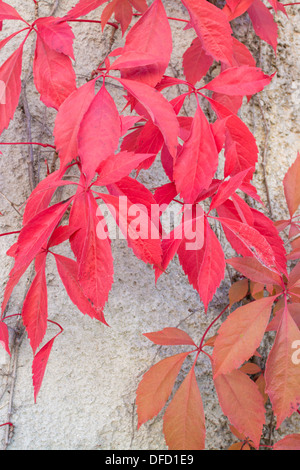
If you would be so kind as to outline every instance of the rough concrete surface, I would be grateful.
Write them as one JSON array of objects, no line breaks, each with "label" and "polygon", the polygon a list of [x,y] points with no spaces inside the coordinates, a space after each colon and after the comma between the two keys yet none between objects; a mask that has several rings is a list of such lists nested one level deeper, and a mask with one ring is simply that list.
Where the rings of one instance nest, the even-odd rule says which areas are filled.
[{"label": "rough concrete surface", "polygon": [[[171,265],[168,275],[162,276],[155,287],[153,269],[136,259],[123,240],[115,240],[112,244],[114,259],[115,281],[105,310],[110,329],[82,315],[70,301],[57,275],[53,260],[47,264],[47,277],[49,293],[49,318],[60,323],[65,331],[55,341],[37,403],[34,405],[31,375],[32,353],[27,337],[21,342],[15,364],[13,394],[8,391],[12,379],[6,375],[13,365],[5,353],[0,350],[0,422],[13,421],[14,429],[7,446],[9,450],[52,449],[102,450],[139,449],[152,450],[166,448],[162,430],[162,413],[138,430],[135,406],[135,391],[143,373],[154,363],[181,348],[159,348],[148,341],[141,333],[179,325],[198,341],[208,325],[227,303],[227,294],[230,281],[226,276],[206,315],[196,293],[189,284],[176,259]],[[289,19],[279,12],[277,20],[279,27],[279,42],[277,55],[254,36],[247,17],[240,19],[236,32],[241,40],[246,42],[266,73],[278,72],[269,87],[242,107],[241,116],[257,139],[260,151],[255,180],[259,193],[269,210],[262,162],[265,155],[266,168],[265,175],[270,194],[271,208],[275,220],[288,215],[283,196],[282,178],[300,149],[299,121],[300,89],[300,9],[296,6],[289,8]],[[112,30],[107,26],[103,34],[98,24],[74,23],[75,43],[75,68],[79,84],[83,83],[107,52],[111,39]],[[229,430],[228,420],[223,416],[214,391],[209,361],[205,357],[198,361],[197,377],[203,399],[206,416],[208,449],[226,449],[234,440]],[[27,163],[28,148],[17,147],[2,147],[3,154],[0,160],[0,191],[19,208],[30,194]],[[32,140],[53,143],[52,133],[55,112],[44,107],[33,85],[30,66],[33,46],[29,43],[25,49],[22,78],[29,77],[26,90],[32,121]],[[172,22],[174,49],[169,75],[175,71],[182,77],[180,57],[195,35],[192,31],[183,31],[182,23]],[[20,105],[13,121],[1,137],[2,142],[27,141],[26,120]],[[0,211],[5,215],[0,218],[1,233],[21,229],[21,218],[4,197],[0,197]],[[12,236],[0,238],[0,297],[2,297],[12,263],[5,253],[16,238]],[[149,188],[165,182],[158,160],[150,170],[141,172],[139,179]],[[30,272],[22,280],[13,293],[7,314],[20,312]],[[35,17],[35,5],[33,1],[6,0],[30,23]],[[35,169],[42,179],[45,175],[44,158],[52,162],[53,154],[46,149],[34,148]],[[293,417],[282,425],[275,437],[300,431],[299,419]],[[164,4],[170,16],[182,16],[186,13],[179,0],[165,0]],[[55,15],[62,16],[75,4],[76,0],[60,0]],[[1,63],[11,54],[20,39],[15,39],[0,52]],[[51,2],[39,0],[39,16],[48,16],[52,7]],[[0,40],[15,30],[17,22],[5,22]],[[121,90],[111,87],[110,91],[114,96],[120,109],[124,104]],[[119,30],[113,39],[113,47],[118,47],[123,42]],[[6,447],[7,430],[0,428],[0,443]],[[45,340],[58,332],[51,324]],[[98,10],[90,14],[88,18],[100,18]],[[69,247],[61,247],[61,252],[68,256]],[[182,372],[186,372],[191,364],[187,361]],[[9,324],[12,328],[16,321],[12,319]],[[265,433],[266,438],[270,429],[266,426]],[[271,417],[267,413],[267,424]]]}]

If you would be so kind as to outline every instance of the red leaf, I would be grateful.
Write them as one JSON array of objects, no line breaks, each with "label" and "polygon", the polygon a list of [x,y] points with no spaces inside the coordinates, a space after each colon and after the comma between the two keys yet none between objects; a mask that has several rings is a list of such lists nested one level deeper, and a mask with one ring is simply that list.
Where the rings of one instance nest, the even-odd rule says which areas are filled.
[{"label": "red leaf", "polygon": [[222,93],[233,96],[238,95],[242,95],[242,96],[255,94],[264,89],[264,87],[270,83],[273,76],[266,75],[258,68],[254,67],[250,67],[247,65],[241,65],[243,66],[227,68],[216,77],[203,87],[218,93]]},{"label": "red leaf", "polygon": [[22,229],[18,239],[17,244],[15,264],[11,274],[16,274],[20,269],[27,268],[32,261],[46,243],[53,231],[60,221],[63,215],[72,201],[72,199],[67,200],[67,201],[56,204],[41,212],[31,219]]},{"label": "red leaf", "polygon": [[78,148],[82,166],[82,171],[85,175],[87,180],[87,184],[92,180],[99,165],[117,150],[119,144],[119,140],[121,136],[121,128],[118,110],[111,96],[103,85],[91,103],[81,122],[78,137]]},{"label": "red leaf", "polygon": [[83,192],[76,200],[72,208],[70,216],[70,225],[81,229],[72,235],[71,240],[71,246],[78,262],[78,281],[84,294],[88,298],[95,309],[102,311],[108,298],[109,293],[113,282],[113,260],[110,245],[110,241],[106,229],[106,223],[94,198],[90,192]]},{"label": "red leaf", "polygon": [[65,100],[76,88],[76,79],[70,58],[64,54],[57,51],[49,47],[38,33],[36,44],[35,55],[33,65],[34,82],[37,89],[41,96],[41,100],[47,107],[51,107],[58,109]]},{"label": "red leaf", "polygon": [[118,197],[99,193],[99,194],[111,212],[120,228],[126,240],[128,245],[133,251],[135,255],[145,263],[149,263],[155,266],[160,266],[162,254],[161,245],[159,237],[159,233],[157,225],[150,219],[148,212],[145,212],[143,208],[129,200],[122,200]]},{"label": "red leaf", "polygon": [[263,2],[259,0],[253,0],[251,6],[247,9],[248,13],[253,25],[255,32],[259,37],[270,45],[271,45],[275,53],[276,53],[278,33],[278,26],[274,20],[273,16]]},{"label": "red leaf", "polygon": [[104,9],[101,16],[101,26],[103,31],[105,26],[113,14],[114,12],[116,21],[121,24],[123,36],[126,31],[132,19],[132,8],[128,0],[112,0]]},{"label": "red leaf", "polygon": [[55,192],[58,187],[68,183],[69,182],[61,180],[62,174],[59,169],[40,181],[40,182],[32,192],[30,196],[27,201],[23,216],[23,225],[25,225],[35,216],[40,212],[44,210],[48,207]]},{"label": "red leaf", "polygon": [[252,281],[260,283],[265,285],[268,284],[276,284],[280,286],[282,285],[280,276],[262,265],[258,260],[252,257],[237,257],[235,258],[227,259],[226,262],[243,275]]},{"label": "red leaf", "polygon": [[223,9],[223,11],[227,16],[229,21],[231,21],[236,18],[240,16],[247,11],[247,10],[253,1],[254,0],[241,0],[237,2],[235,2],[235,6],[232,5],[231,8],[226,3]]},{"label": "red leaf", "polygon": [[300,191],[299,187],[300,171],[300,152],[299,152],[296,159],[287,172],[285,176],[283,181],[285,197],[286,199],[290,215],[292,217],[298,208],[300,204]]},{"label": "red leaf", "polygon": [[78,264],[73,260],[57,254],[55,254],[55,258],[58,272],[63,283],[67,293],[71,300],[83,314],[86,314],[92,318],[95,318],[107,325],[102,310],[98,310],[94,308],[91,302],[88,298],[84,293],[80,284],[78,280]]},{"label": "red leaf", "polygon": [[[161,79],[169,63],[172,51],[172,37],[170,25],[163,5],[161,0],[155,0],[151,6],[130,30],[126,37],[125,45],[121,53],[121,57],[114,62],[111,69],[117,69],[122,71],[122,78],[143,82],[151,86],[155,86]],[[160,47],[163,43],[164,47]]]},{"label": "red leaf", "polygon": [[5,20],[19,20],[24,21],[17,11],[10,5],[2,1],[0,3],[0,21]]},{"label": "red leaf", "polygon": [[64,18],[65,20],[72,19],[87,15],[90,12],[94,10],[100,6],[108,0],[80,0],[67,14]]},{"label": "red leaf", "polygon": [[154,197],[158,205],[161,206],[165,205],[168,206],[171,202],[177,195],[178,194],[174,183],[170,182],[171,183],[167,183],[160,187],[156,189],[155,194],[154,192]]},{"label": "red leaf", "polygon": [[69,56],[74,59],[73,47],[73,43],[74,35],[70,26],[65,22],[60,22],[57,18],[53,17],[47,17],[43,18],[38,18],[35,22],[36,27],[37,25],[39,35],[50,48],[58,52]]},{"label": "red leaf", "polygon": [[44,252],[42,255],[41,265],[37,271],[24,301],[22,311],[22,319],[28,335],[34,355],[36,350],[44,338],[47,328],[48,307],[47,304],[47,286],[45,270],[46,264],[46,256]]},{"label": "red leaf", "polygon": [[241,119],[224,106],[214,100],[207,98],[219,119],[224,119],[225,134],[226,138],[225,143],[225,162],[224,177],[232,176],[248,168],[248,169],[253,168],[247,175],[247,180],[251,180],[253,174],[255,170],[255,166],[258,159],[258,150],[255,138]]},{"label": "red leaf", "polygon": [[116,21],[120,23],[123,35],[127,29],[132,19],[132,5],[138,12],[144,13],[148,8],[147,4],[145,0],[114,0],[108,4],[103,11],[101,17],[102,27],[102,31],[113,13],[114,13]]},{"label": "red leaf", "polygon": [[218,220],[226,227],[235,234],[244,245],[252,252],[253,256],[257,258],[259,262],[269,269],[273,270],[275,267],[275,259],[273,251],[271,247],[264,237],[256,230],[252,227],[246,224],[230,219],[220,217]]},{"label": "red leaf", "polygon": [[0,81],[4,83],[4,86],[0,88],[0,135],[2,134],[3,130],[8,128],[10,121],[13,117],[18,104],[21,91],[21,79],[22,63],[23,43],[4,63],[0,68]]},{"label": "red leaf", "polygon": [[238,281],[233,283],[230,287],[228,295],[229,295],[229,299],[230,305],[228,306],[232,307],[233,304],[240,301],[245,298],[248,293],[249,290],[248,279],[242,279]]},{"label": "red leaf", "polygon": [[206,310],[207,310],[208,305],[224,277],[225,267],[225,262],[223,250],[218,239],[206,221],[205,226],[205,239],[203,248],[196,250],[188,249],[187,243],[181,243],[178,249],[178,254],[180,263],[185,273],[188,277],[190,283],[198,292]]},{"label": "red leaf", "polygon": [[259,446],[263,426],[265,423],[265,410],[262,396],[258,389],[257,385],[245,374],[238,370],[236,370],[226,375],[219,375],[214,381],[220,404],[223,412],[235,428],[241,433],[252,440],[257,449]]},{"label": "red leaf", "polygon": [[237,369],[247,360],[251,357],[259,346],[266,330],[270,318],[272,306],[276,297],[267,297],[255,301],[240,307],[233,311],[227,318],[220,328],[215,343],[213,352],[214,372],[214,379],[222,374],[230,373],[233,369]]},{"label": "red leaf", "polygon": [[173,158],[175,158],[177,153],[178,140],[177,140],[179,133],[179,126],[175,112],[170,104],[159,92],[145,84],[130,80],[121,79],[117,79],[128,92],[135,97],[143,107],[153,122],[160,130],[164,138],[164,140]]},{"label": "red leaf", "polygon": [[275,258],[277,271],[286,275],[287,275],[286,262],[286,252],[282,238],[280,237],[276,228],[272,220],[259,211],[251,208],[251,211],[253,215],[253,227],[262,235],[263,235],[271,247],[273,251]]},{"label": "red leaf", "polygon": [[240,187],[244,179],[248,173],[250,169],[247,169],[231,177],[230,179],[222,181],[215,196],[211,199],[210,211],[215,208],[224,203]]},{"label": "red leaf", "polygon": [[4,348],[9,355],[11,355],[9,347],[9,334],[7,325],[2,321],[0,321],[0,343]]},{"label": "red leaf", "polygon": [[144,375],[137,389],[137,395],[136,399],[138,419],[138,428],[144,423],[158,414],[165,405],[172,391],[176,379],[184,361],[189,354],[189,352],[185,352],[164,359],[150,368]]},{"label": "red leaf", "polygon": [[38,393],[39,393],[41,387],[49,357],[54,342],[55,336],[35,355],[32,365],[32,370],[34,393],[34,400],[36,403]]},{"label": "red leaf", "polygon": [[288,451],[292,450],[292,451],[296,450],[300,450],[300,434],[291,434],[286,436],[282,439],[276,442],[273,446],[273,450]]},{"label": "red leaf", "polygon": [[78,156],[78,149],[77,138],[81,122],[91,103],[95,96],[94,92],[95,82],[91,80],[73,92],[63,103],[60,107],[56,117],[54,130],[55,144],[61,163],[61,167],[63,168]]},{"label": "red leaf", "polygon": [[189,48],[188,48],[183,55],[183,67],[185,76],[188,82],[194,85],[199,81],[200,81],[202,77],[206,75],[213,62],[213,58],[204,51],[201,40],[197,36],[194,40]]},{"label": "red leaf", "polygon": [[217,237],[214,232],[210,227],[206,220],[205,229],[205,241],[202,261],[198,276],[198,290],[200,297],[203,302],[206,311],[216,291],[224,277],[225,271],[225,260],[222,247]]},{"label": "red leaf", "polygon": [[[138,168],[138,172],[142,169],[148,169],[153,163],[158,153],[161,149],[164,144],[164,139],[158,127],[153,124],[150,119],[144,126],[140,126],[135,130],[124,138],[121,145],[121,150],[133,151],[134,153],[141,154],[152,154],[153,156],[141,163]],[[173,165],[173,159],[171,156],[172,163]]]},{"label": "red leaf", "polygon": [[203,189],[207,189],[210,185],[218,165],[218,153],[213,135],[208,122],[200,107],[198,105],[192,125],[190,135],[184,143],[175,163],[173,176],[177,189],[185,203],[193,204],[196,200],[198,195]]},{"label": "red leaf", "polygon": [[205,0],[181,0],[188,10],[191,18],[191,25],[195,30],[207,54],[211,55],[216,61],[220,61],[232,66],[232,31],[227,17],[222,10]]},{"label": "red leaf", "polygon": [[131,152],[124,151],[116,155],[111,155],[104,161],[100,165],[97,170],[99,177],[93,184],[95,185],[104,186],[117,182],[130,174],[132,170],[136,169],[144,160],[148,159],[152,156],[148,154],[138,154]]},{"label": "red leaf", "polygon": [[233,36],[233,53],[234,59],[236,63],[238,66],[247,65],[250,67],[256,67],[256,62],[248,48],[242,43],[235,38]]},{"label": "red leaf", "polygon": [[273,407],[274,413],[277,418],[277,430],[284,420],[292,415],[300,406],[300,378],[298,361],[294,361],[295,345],[299,348],[300,342],[300,331],[290,314],[287,306],[283,313],[281,322],[271,351],[267,359],[265,375],[266,383],[266,392],[269,396]]},{"label": "red leaf", "polygon": [[1,307],[2,314],[4,313],[11,295],[15,286],[16,286],[23,275],[26,271],[28,266],[26,265],[21,268],[17,270],[12,269],[9,275],[9,278],[5,288],[5,290]]},{"label": "red leaf", "polygon": [[163,428],[167,445],[170,450],[203,450],[205,447],[205,418],[202,400],[196,379],[194,366],[188,374],[174,396],[165,413]]},{"label": "red leaf", "polygon": [[151,333],[144,333],[144,335],[151,341],[156,344],[163,345],[192,345],[197,347],[194,342],[187,333],[177,328],[164,328],[163,330]]},{"label": "red leaf", "polygon": [[155,271],[156,282],[160,276],[167,268],[172,259],[173,259],[181,244],[183,241],[186,251],[199,250],[203,247],[204,241],[204,213],[201,207],[199,205],[190,210],[189,208],[185,210],[180,224],[168,234],[163,233],[162,240],[162,248],[163,254],[161,266],[157,267]]}]

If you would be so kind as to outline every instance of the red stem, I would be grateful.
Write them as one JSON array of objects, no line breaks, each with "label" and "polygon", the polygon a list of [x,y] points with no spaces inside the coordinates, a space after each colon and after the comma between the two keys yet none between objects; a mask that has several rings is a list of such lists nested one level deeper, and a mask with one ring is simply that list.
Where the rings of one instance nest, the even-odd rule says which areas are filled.
[{"label": "red stem", "polygon": [[0,237],[4,236],[9,235],[20,233],[20,231],[15,231],[13,232],[9,232],[1,234],[0,233]]},{"label": "red stem", "polygon": [[0,145],[38,145],[44,147],[44,148],[49,147],[54,149],[55,151],[56,149],[56,147],[50,144],[45,144],[37,142],[16,142],[12,143],[6,142],[1,142]]},{"label": "red stem", "polygon": [[[189,20],[179,18],[175,17],[168,17],[167,16],[168,20],[172,20],[182,22],[189,23]],[[133,16],[142,16],[142,13],[134,13]]]},{"label": "red stem", "polygon": [[9,422],[7,422],[3,424],[0,424],[0,427],[8,425],[8,426],[12,426],[13,427],[14,426],[13,423]]},{"label": "red stem", "polygon": [[[103,23],[99,20],[95,20],[81,19],[75,19],[69,20],[69,19],[66,21],[71,22],[79,22],[96,23],[100,24]],[[119,28],[117,24],[116,23],[108,22],[106,23],[116,28],[117,29]]]},{"label": "red stem", "polygon": [[199,353],[202,349],[205,338],[209,331],[212,327],[225,312],[229,307],[229,304],[227,304],[227,305],[222,311],[212,322],[208,327],[204,333],[199,346]]}]

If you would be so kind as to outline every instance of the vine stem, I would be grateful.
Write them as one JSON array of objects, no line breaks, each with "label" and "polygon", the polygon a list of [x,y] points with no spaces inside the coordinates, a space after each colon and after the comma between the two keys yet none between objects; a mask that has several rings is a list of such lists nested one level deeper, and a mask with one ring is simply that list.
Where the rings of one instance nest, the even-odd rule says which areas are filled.
[{"label": "vine stem", "polygon": [[41,146],[45,148],[49,147],[55,149],[56,151],[56,147],[50,144],[45,144],[38,142],[5,142],[1,142],[0,145],[37,145]]},{"label": "vine stem", "polygon": [[1,234],[0,233],[0,237],[10,235],[17,234],[21,232],[19,231],[12,231],[14,232],[9,232]]},{"label": "vine stem", "polygon": [[[168,17],[167,16],[168,20],[172,20],[182,22],[189,23],[189,20],[184,19],[175,17]],[[133,13],[133,16],[142,16],[142,13]]]},{"label": "vine stem", "polygon": [[209,331],[212,327],[225,312],[229,307],[229,304],[226,305],[226,306],[217,317],[213,320],[204,333],[201,340],[199,347],[199,351],[203,350],[202,349],[205,338],[207,335]]},{"label": "vine stem", "polygon": [[[79,22],[96,23],[100,24],[103,23],[99,20],[95,20],[81,19],[80,19],[74,19],[70,20],[67,20],[67,22]],[[107,24],[112,26],[116,29],[119,29],[119,27],[116,23],[108,22],[107,23]]]}]

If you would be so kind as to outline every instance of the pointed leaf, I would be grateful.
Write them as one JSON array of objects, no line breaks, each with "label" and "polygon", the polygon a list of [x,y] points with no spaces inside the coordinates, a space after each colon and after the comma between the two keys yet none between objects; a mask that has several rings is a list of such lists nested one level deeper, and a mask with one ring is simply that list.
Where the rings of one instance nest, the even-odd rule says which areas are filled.
[{"label": "pointed leaf", "polygon": [[78,280],[78,264],[73,260],[57,254],[55,254],[55,258],[58,272],[66,290],[68,295],[72,301],[83,314],[86,314],[92,318],[95,318],[104,323],[107,324],[104,319],[102,310],[98,310],[94,308],[91,302],[88,298],[84,293],[80,284]]},{"label": "pointed leaf", "polygon": [[46,262],[46,257],[43,252],[42,257],[41,265],[36,273],[25,299],[22,310],[22,319],[28,335],[33,352],[35,355],[36,350],[44,338],[47,328],[48,307],[47,302],[47,286],[45,270]]},{"label": "pointed leaf", "polygon": [[118,80],[126,90],[137,99],[142,106],[143,106],[155,125],[159,128],[164,138],[164,140],[173,158],[175,158],[177,153],[178,140],[177,140],[179,133],[179,126],[176,115],[170,103],[158,92],[154,89],[143,83],[140,83],[132,80],[118,79]]},{"label": "pointed leaf", "polygon": [[300,204],[300,191],[299,187],[300,169],[300,152],[299,152],[295,161],[291,166],[285,175],[283,183],[284,187],[284,191],[289,211],[291,218],[298,208]]},{"label": "pointed leaf", "polygon": [[187,333],[183,331],[178,328],[164,328],[163,330],[151,333],[144,333],[144,337],[145,336],[151,341],[156,344],[163,345],[191,345],[197,347],[194,342]]},{"label": "pointed leaf", "polygon": [[250,303],[240,307],[231,313],[219,329],[213,352],[214,372],[214,378],[222,374],[226,374],[239,367],[254,354],[255,350],[259,347],[267,327],[271,314],[271,310],[275,297],[267,297]]},{"label": "pointed leaf", "polygon": [[256,448],[258,449],[265,419],[265,411],[263,399],[256,384],[245,374],[238,370],[236,370],[226,375],[219,375],[214,381],[220,404],[223,412],[235,428],[241,433],[252,440]]},{"label": "pointed leaf", "polygon": [[94,183],[94,185],[105,186],[119,181],[130,174],[132,170],[136,169],[143,161],[153,156],[149,154],[138,154],[131,152],[124,151],[117,154],[109,156],[106,160],[101,163],[97,170],[99,177]]},{"label": "pointed leaf", "polygon": [[36,403],[38,393],[39,393],[41,387],[45,372],[49,357],[54,342],[55,336],[35,355],[32,365],[32,373],[34,392],[34,400]]},{"label": "pointed leaf", "polygon": [[195,30],[207,54],[210,54],[216,61],[220,61],[232,66],[232,31],[227,17],[222,10],[205,0],[181,0],[188,10],[191,18],[191,25]]},{"label": "pointed leaf", "polygon": [[172,51],[172,34],[168,19],[163,4],[161,0],[155,0],[135,25],[130,30],[126,37],[126,41],[120,57],[113,63],[111,69],[122,70],[122,78],[131,79],[145,83],[151,86],[155,86],[161,79],[166,70],[169,63]]},{"label": "pointed leaf", "polygon": [[243,275],[252,281],[264,284],[276,284],[281,286],[281,279],[279,275],[268,269],[261,264],[257,259],[250,257],[237,257],[235,258],[227,259],[226,262]]},{"label": "pointed leaf", "polygon": [[196,37],[189,48],[185,52],[183,55],[183,67],[185,76],[188,82],[194,85],[204,77],[213,63],[213,58],[205,52],[200,39]]},{"label": "pointed leaf", "polygon": [[77,138],[81,122],[91,103],[95,96],[94,92],[95,82],[91,80],[73,92],[63,103],[60,107],[56,117],[54,130],[55,144],[61,162],[61,166],[64,167],[78,157],[78,147]]},{"label": "pointed leaf", "polygon": [[291,434],[286,436],[282,439],[276,442],[273,446],[273,450],[282,451],[289,451],[300,450],[300,434]]},{"label": "pointed leaf", "polygon": [[247,224],[241,223],[235,220],[220,217],[218,220],[226,227],[236,235],[241,241],[253,254],[253,256],[257,258],[260,263],[267,267],[271,269],[275,269],[275,259],[273,251],[271,247],[264,237],[256,230]]},{"label": "pointed leaf", "polygon": [[208,122],[199,105],[193,120],[189,138],[184,143],[182,149],[177,158],[174,169],[173,175],[177,189],[185,203],[192,204],[196,201],[198,195],[203,189],[207,189],[210,185],[218,165],[218,153],[213,135]]},{"label": "pointed leaf", "polygon": [[264,3],[259,0],[253,0],[247,11],[252,22],[254,30],[259,37],[264,41],[271,45],[275,53],[276,52],[278,35],[278,27],[271,13]]},{"label": "pointed leaf", "polygon": [[29,266],[29,265],[46,243],[48,239],[66,211],[72,200],[72,199],[66,200],[68,201],[58,203],[39,213],[28,222],[23,228],[19,236],[17,244],[15,264],[11,274],[16,274],[19,270]]},{"label": "pointed leaf", "polygon": [[103,85],[91,103],[80,125],[78,136],[78,150],[82,165],[82,170],[87,179],[87,183],[92,180],[99,165],[117,150],[119,144],[119,140],[121,136],[121,128],[118,110],[111,96]]},{"label": "pointed leaf", "polygon": [[11,355],[9,347],[9,334],[7,325],[2,321],[0,321],[0,343],[4,348],[9,355]]},{"label": "pointed leaf", "polygon": [[22,61],[23,45],[21,45],[4,63],[0,68],[0,81],[5,85],[0,87],[0,135],[2,134],[3,130],[8,128],[10,121],[13,117],[18,104],[21,91],[21,79]]},{"label": "pointed leaf", "polygon": [[205,418],[202,400],[196,379],[194,366],[188,374],[174,396],[165,413],[163,428],[167,445],[170,450],[203,450],[205,447]]},{"label": "pointed leaf", "polygon": [[184,361],[189,354],[189,352],[185,352],[164,359],[150,368],[144,375],[137,389],[137,396],[136,400],[138,419],[138,427],[158,414],[165,405],[172,391],[176,379],[179,373]]},{"label": "pointed leaf", "polygon": [[5,20],[19,20],[23,21],[22,17],[19,14],[12,6],[2,1],[0,3],[0,21]]},{"label": "pointed leaf", "polygon": [[218,93],[223,93],[231,96],[240,95],[244,96],[253,95],[264,89],[272,80],[272,76],[266,75],[258,68],[254,67],[250,67],[247,65],[241,65],[243,66],[227,68],[216,77],[203,87]]},{"label": "pointed leaf", "polygon": [[277,430],[284,420],[292,415],[300,406],[300,382],[299,363],[294,357],[296,354],[295,346],[299,348],[300,342],[300,331],[290,314],[287,307],[286,307],[282,316],[282,320],[277,333],[274,344],[267,360],[265,373],[266,385],[266,392],[269,396],[273,407],[274,413],[277,418]]},{"label": "pointed leaf", "polygon": [[41,101],[48,107],[52,107],[58,110],[60,106],[65,100],[76,88],[76,79],[74,70],[70,58],[64,54],[56,51],[48,46],[46,42],[42,38],[38,33],[37,37],[35,53],[33,65],[34,82],[36,87],[41,96]]},{"label": "pointed leaf", "polygon": [[40,18],[35,21],[35,25],[37,26],[39,34],[48,46],[58,52],[69,56],[74,60],[73,45],[73,40],[75,37],[70,26],[65,22],[59,22],[57,18],[53,17],[48,17],[44,18]]},{"label": "pointed leaf", "polygon": [[64,18],[65,20],[72,19],[87,15],[90,12],[94,10],[103,4],[107,2],[107,0],[79,0],[79,1],[67,14]]}]

